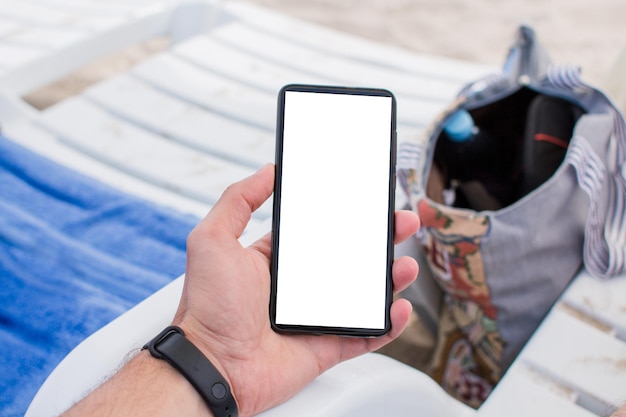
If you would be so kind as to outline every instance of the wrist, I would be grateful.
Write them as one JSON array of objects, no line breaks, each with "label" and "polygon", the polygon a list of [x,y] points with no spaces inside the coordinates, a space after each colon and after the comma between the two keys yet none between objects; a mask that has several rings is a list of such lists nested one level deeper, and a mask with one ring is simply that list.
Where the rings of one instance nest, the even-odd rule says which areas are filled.
[{"label": "wrist", "polygon": [[229,383],[220,372],[199,348],[185,336],[184,331],[178,326],[169,326],[144,346],[144,350],[148,350],[152,357],[165,361],[183,377],[196,391],[216,417],[238,417],[238,412],[237,404],[232,393]]},{"label": "wrist", "polygon": [[119,415],[140,415],[161,416],[182,415],[214,417],[200,396],[190,384],[173,368],[165,362],[154,358],[146,351],[141,351],[125,364],[123,368],[86,397],[64,413],[62,417],[68,417],[89,415],[93,417]]},{"label": "wrist", "polygon": [[[144,375],[148,380],[146,384],[153,385],[151,397],[155,399],[154,403],[166,410],[175,410],[168,415],[184,415],[214,417],[214,415],[201,396],[189,381],[167,362],[153,357],[147,350],[143,350],[128,364],[135,369],[130,369],[131,372],[135,371],[140,374]],[[160,415],[156,413],[152,415]]]}]

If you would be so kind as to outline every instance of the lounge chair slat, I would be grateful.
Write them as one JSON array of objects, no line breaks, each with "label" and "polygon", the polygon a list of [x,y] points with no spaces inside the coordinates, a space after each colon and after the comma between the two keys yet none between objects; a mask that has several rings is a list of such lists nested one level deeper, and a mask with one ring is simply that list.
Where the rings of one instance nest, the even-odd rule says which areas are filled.
[{"label": "lounge chair slat", "polygon": [[28,122],[21,121],[3,125],[3,132],[10,139],[38,153],[67,167],[99,180],[115,188],[161,205],[173,208],[183,213],[189,213],[200,217],[205,215],[210,210],[211,205],[178,194],[139,179],[135,176],[129,175],[81,152],[59,141],[55,136]]},{"label": "lounge chair slat", "polygon": [[124,75],[99,84],[85,92],[85,96],[122,118],[128,120],[162,136],[171,138],[183,145],[199,151],[255,168],[274,160],[274,133],[243,124],[211,112],[158,90],[134,77]]},{"label": "lounge chair slat", "polygon": [[[498,385],[487,401],[480,409],[478,416],[483,417],[525,417],[537,415],[553,416],[564,415],[571,417],[595,417],[596,415],[576,403],[577,395],[571,390],[559,385],[541,374],[521,364],[515,364],[508,370],[505,378]],[[537,407],[538,403],[541,407],[540,413]]]},{"label": "lounge chair slat", "polygon": [[617,337],[626,342],[626,276],[606,280],[602,280],[592,277],[588,272],[582,271],[565,292],[562,298],[563,302],[584,314],[614,330]]},{"label": "lounge chair slat", "polygon": [[[209,110],[258,127],[273,133],[275,127],[276,97],[277,90],[274,94],[254,88],[237,80],[207,70],[207,68],[197,66],[170,53],[164,53],[136,67],[132,72],[136,76],[162,90]],[[443,107],[443,102],[436,106],[424,101],[404,98],[398,98],[398,124],[421,128]],[[285,79],[281,85],[295,81]],[[265,65],[261,61],[258,65]]]},{"label": "lounge chair slat", "polygon": [[[230,183],[253,173],[252,169],[216,158],[182,146],[113,117],[95,105],[82,98],[72,98],[48,109],[43,113],[42,125],[50,130],[62,140],[93,157],[99,157],[104,162],[132,175],[154,184],[209,204],[213,204]],[[270,216],[267,208],[261,208],[257,214],[261,218]]]},{"label": "lounge chair slat", "polygon": [[247,25],[306,46],[316,48],[350,57],[358,61],[391,67],[425,75],[429,74],[436,78],[442,77],[465,82],[494,71],[493,67],[481,64],[414,53],[405,49],[373,41],[304,21],[300,19],[295,19],[253,4],[242,2],[227,2],[223,7],[226,12],[233,15],[235,19],[243,22]]},{"label": "lounge chair slat", "polygon": [[608,413],[611,406],[619,405],[623,401],[626,384],[626,343],[582,320],[558,305],[549,314],[523,350],[518,360],[575,392],[579,397],[579,402],[590,404],[598,414],[603,414],[596,408],[607,406],[603,413]]},{"label": "lounge chair slat", "polygon": [[[381,87],[390,88],[390,81],[407,75],[390,69],[376,69],[375,74],[364,72],[365,64],[329,56],[312,50],[306,52],[308,64],[301,60],[302,48],[294,48],[288,44],[272,41],[268,44],[263,44],[264,35],[260,33],[248,34],[255,39],[255,50],[243,51],[229,43],[230,37],[226,40],[209,36],[198,36],[182,43],[173,48],[174,54],[211,72],[269,93],[274,97],[282,85],[293,83],[303,83]],[[410,85],[402,89],[392,89],[398,99],[398,119],[401,124],[422,127],[440,111],[451,98],[450,86],[454,85],[454,92],[461,84],[446,83],[446,89],[436,90],[437,98],[425,98],[422,92],[416,92],[422,87],[429,90],[436,88],[423,78],[412,78]],[[219,31],[228,29],[236,24],[229,24],[220,27]],[[280,62],[273,59],[274,55],[281,56]],[[215,60],[215,56],[224,57]]]},{"label": "lounge chair slat", "polygon": [[241,123],[252,125],[271,132],[275,130],[276,99],[269,94],[264,93],[217,75],[205,71],[166,52],[138,66],[132,71],[133,75],[178,98],[188,101],[193,104],[233,119]]},{"label": "lounge chair slat", "polygon": [[[393,91],[399,96],[404,95],[415,98],[445,102],[451,99],[461,86],[460,82],[430,77],[426,77],[419,74],[402,71],[370,64],[327,53],[318,49],[304,47],[290,41],[288,36],[281,38],[263,33],[240,24],[233,24],[222,26],[211,32],[212,36],[227,44],[235,46],[252,56],[258,56],[273,62],[303,73],[316,75],[348,85],[384,86]],[[254,44],[249,43],[248,39],[255,39]]]}]

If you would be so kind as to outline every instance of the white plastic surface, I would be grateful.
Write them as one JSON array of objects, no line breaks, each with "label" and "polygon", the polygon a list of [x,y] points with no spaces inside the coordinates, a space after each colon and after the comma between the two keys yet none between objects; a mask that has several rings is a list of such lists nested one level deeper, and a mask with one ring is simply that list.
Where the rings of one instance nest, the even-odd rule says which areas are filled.
[{"label": "white plastic surface", "polygon": [[304,390],[285,403],[259,415],[265,417],[316,417],[320,416],[331,417],[347,417],[352,416],[373,417],[422,415],[433,417],[468,417],[476,415],[475,410],[455,400],[442,390],[440,386],[426,375],[388,357],[373,352],[337,365],[316,379]]}]

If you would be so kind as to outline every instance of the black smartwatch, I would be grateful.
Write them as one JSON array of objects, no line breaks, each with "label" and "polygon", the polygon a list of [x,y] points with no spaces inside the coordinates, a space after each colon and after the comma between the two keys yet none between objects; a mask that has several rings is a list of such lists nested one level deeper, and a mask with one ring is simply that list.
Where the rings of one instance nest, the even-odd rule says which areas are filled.
[{"label": "black smartwatch", "polygon": [[176,369],[187,379],[203,398],[216,417],[238,417],[238,408],[229,385],[224,378],[198,348],[185,338],[183,330],[176,326],[170,326],[165,329],[157,336],[145,345],[142,349],[148,349],[153,357],[165,360]]}]

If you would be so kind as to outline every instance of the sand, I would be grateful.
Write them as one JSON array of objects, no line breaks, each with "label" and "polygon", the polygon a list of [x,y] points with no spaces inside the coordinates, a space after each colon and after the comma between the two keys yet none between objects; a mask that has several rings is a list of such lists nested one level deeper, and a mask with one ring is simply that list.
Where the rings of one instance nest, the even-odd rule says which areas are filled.
[{"label": "sand", "polygon": [[500,66],[516,29],[521,24],[529,24],[533,26],[555,63],[580,65],[587,80],[597,85],[603,84],[606,74],[617,59],[619,52],[626,47],[626,0],[511,0],[507,1],[489,0],[308,0],[304,1],[284,0],[250,0],[267,7],[330,27],[382,42],[397,45],[414,51]]}]

